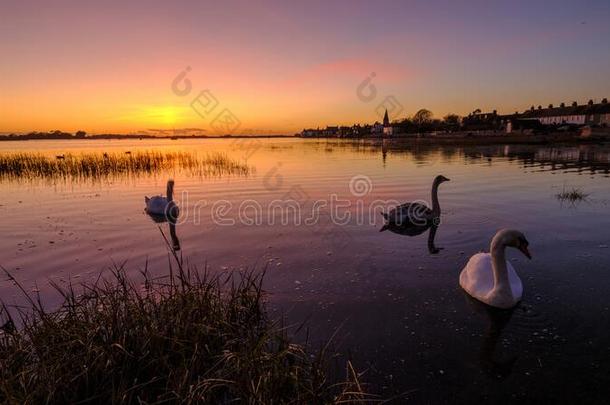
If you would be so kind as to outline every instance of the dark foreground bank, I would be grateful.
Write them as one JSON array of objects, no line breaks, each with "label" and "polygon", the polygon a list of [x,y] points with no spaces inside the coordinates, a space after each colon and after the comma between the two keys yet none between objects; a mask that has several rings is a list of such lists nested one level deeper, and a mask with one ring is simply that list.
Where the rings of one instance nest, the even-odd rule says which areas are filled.
[{"label": "dark foreground bank", "polygon": [[183,269],[179,264],[166,278],[156,280],[143,271],[143,283],[136,283],[127,278],[122,268],[113,269],[110,277],[76,289],[56,287],[65,299],[59,310],[47,313],[35,299],[31,300],[32,309],[10,316],[7,307],[3,305],[0,338],[0,403],[180,403],[317,404],[364,403],[371,399],[362,390],[351,364],[347,363],[347,377],[339,381],[329,375],[328,357],[324,350],[311,355],[306,347],[292,343],[286,331],[267,317],[262,300],[261,277],[251,273],[220,277]]}]

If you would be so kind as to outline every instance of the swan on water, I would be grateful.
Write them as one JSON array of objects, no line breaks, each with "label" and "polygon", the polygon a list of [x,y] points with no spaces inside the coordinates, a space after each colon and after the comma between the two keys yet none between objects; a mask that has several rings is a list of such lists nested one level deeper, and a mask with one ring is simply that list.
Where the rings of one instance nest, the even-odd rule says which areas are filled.
[{"label": "swan on water", "polygon": [[393,208],[389,213],[382,213],[388,224],[389,225],[407,226],[412,225],[422,226],[431,221],[435,220],[438,222],[441,212],[440,205],[438,199],[438,188],[442,183],[451,180],[442,175],[439,175],[434,179],[431,192],[432,202],[432,208],[430,208],[426,205],[418,202],[409,202]]},{"label": "swan on water", "polygon": [[519,230],[502,229],[496,233],[491,243],[490,253],[479,253],[472,256],[460,274],[459,284],[470,296],[490,306],[505,309],[514,307],[522,298],[523,286],[519,277],[512,266],[506,259],[505,253],[506,247],[518,248],[528,259],[532,259],[528,248],[529,242]]},{"label": "swan on water", "polygon": [[167,183],[166,198],[160,195],[151,197],[145,197],[146,208],[146,212],[151,215],[164,215],[173,217],[177,217],[178,213],[178,208],[173,199],[173,195],[174,181],[170,179]]}]

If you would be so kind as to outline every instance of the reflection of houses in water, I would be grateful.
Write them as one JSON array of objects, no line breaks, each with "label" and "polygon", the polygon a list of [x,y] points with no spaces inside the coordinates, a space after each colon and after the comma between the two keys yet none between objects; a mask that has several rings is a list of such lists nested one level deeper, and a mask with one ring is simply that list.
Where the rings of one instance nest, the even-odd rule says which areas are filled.
[{"label": "reflection of houses in water", "polygon": [[463,158],[467,164],[480,164],[482,160],[492,166],[495,158],[502,158],[508,161],[522,164],[525,168],[542,171],[569,171],[573,172],[610,175],[610,146],[586,144],[575,146],[561,146],[557,147],[549,146],[523,145],[480,145],[472,146],[436,145],[396,142],[390,139],[379,139],[375,140],[361,140],[349,142],[325,140],[314,146],[325,147],[328,152],[334,148],[345,149],[362,154],[380,154],[384,165],[387,161],[388,155],[410,159],[417,165],[439,162],[450,162],[455,159]]},{"label": "reflection of houses in water", "polygon": [[488,159],[499,157],[522,163],[526,169],[536,169],[540,171],[567,171],[579,173],[604,174],[610,174],[610,148],[590,145],[583,145],[568,147],[537,147],[518,145],[504,145],[502,146],[492,146],[469,148],[464,148],[464,156],[467,161],[473,163],[477,162],[484,158]]},{"label": "reflection of houses in water", "polygon": [[577,147],[553,148],[543,148],[537,150],[533,159],[525,160],[525,167],[539,168],[544,171],[553,171],[557,170],[579,172],[585,172],[610,174],[610,150],[602,150],[587,146],[579,146]]},{"label": "reflection of houses in water", "polygon": [[576,161],[587,161],[610,164],[610,151],[597,150],[592,148],[571,147],[569,148],[551,148],[538,150],[536,154],[536,159],[543,161],[565,162]]}]

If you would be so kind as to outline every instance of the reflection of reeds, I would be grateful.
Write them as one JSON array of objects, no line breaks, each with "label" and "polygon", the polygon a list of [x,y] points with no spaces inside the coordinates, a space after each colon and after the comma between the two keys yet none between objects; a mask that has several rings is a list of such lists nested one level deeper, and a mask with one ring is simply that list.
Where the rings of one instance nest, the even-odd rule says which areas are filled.
[{"label": "reflection of reeds", "polygon": [[106,154],[96,153],[68,154],[55,157],[51,157],[36,153],[13,153],[0,155],[0,179],[100,179],[125,175],[130,176],[153,174],[174,169],[181,170],[193,175],[208,177],[216,177],[226,175],[248,175],[252,170],[249,166],[220,153],[210,154],[200,157],[195,154],[183,152],[169,152],[143,151],[126,154]]}]

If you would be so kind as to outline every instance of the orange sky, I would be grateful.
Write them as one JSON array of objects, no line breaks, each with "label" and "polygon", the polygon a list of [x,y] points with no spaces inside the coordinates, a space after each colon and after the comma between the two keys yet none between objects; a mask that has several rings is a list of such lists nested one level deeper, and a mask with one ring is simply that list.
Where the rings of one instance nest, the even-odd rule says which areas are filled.
[{"label": "orange sky", "polygon": [[[387,96],[394,96],[401,107],[389,113],[392,119],[410,115],[424,106],[440,117],[449,112],[464,114],[477,108],[507,112],[524,109],[531,105],[599,99],[610,94],[610,46],[607,40],[609,5],[601,0],[578,5],[560,0],[551,11],[541,2],[532,1],[502,6],[477,0],[460,6],[448,1],[427,2],[389,1],[380,2],[348,1],[299,3],[232,1],[225,2],[181,1],[170,4],[161,1],[88,3],[72,1],[43,2],[23,1],[0,5],[0,133],[57,130],[99,133],[198,128],[207,134],[238,133],[294,133],[305,127],[372,122],[379,119],[377,109]],[[201,117],[190,104],[205,89],[219,102],[211,112]],[[188,65],[191,69],[186,77],[193,86],[188,94],[179,96],[172,89],[172,82]],[[372,73],[376,96],[366,100],[358,96],[358,86]],[[233,114],[235,129],[213,125],[212,120],[224,111]]]}]

